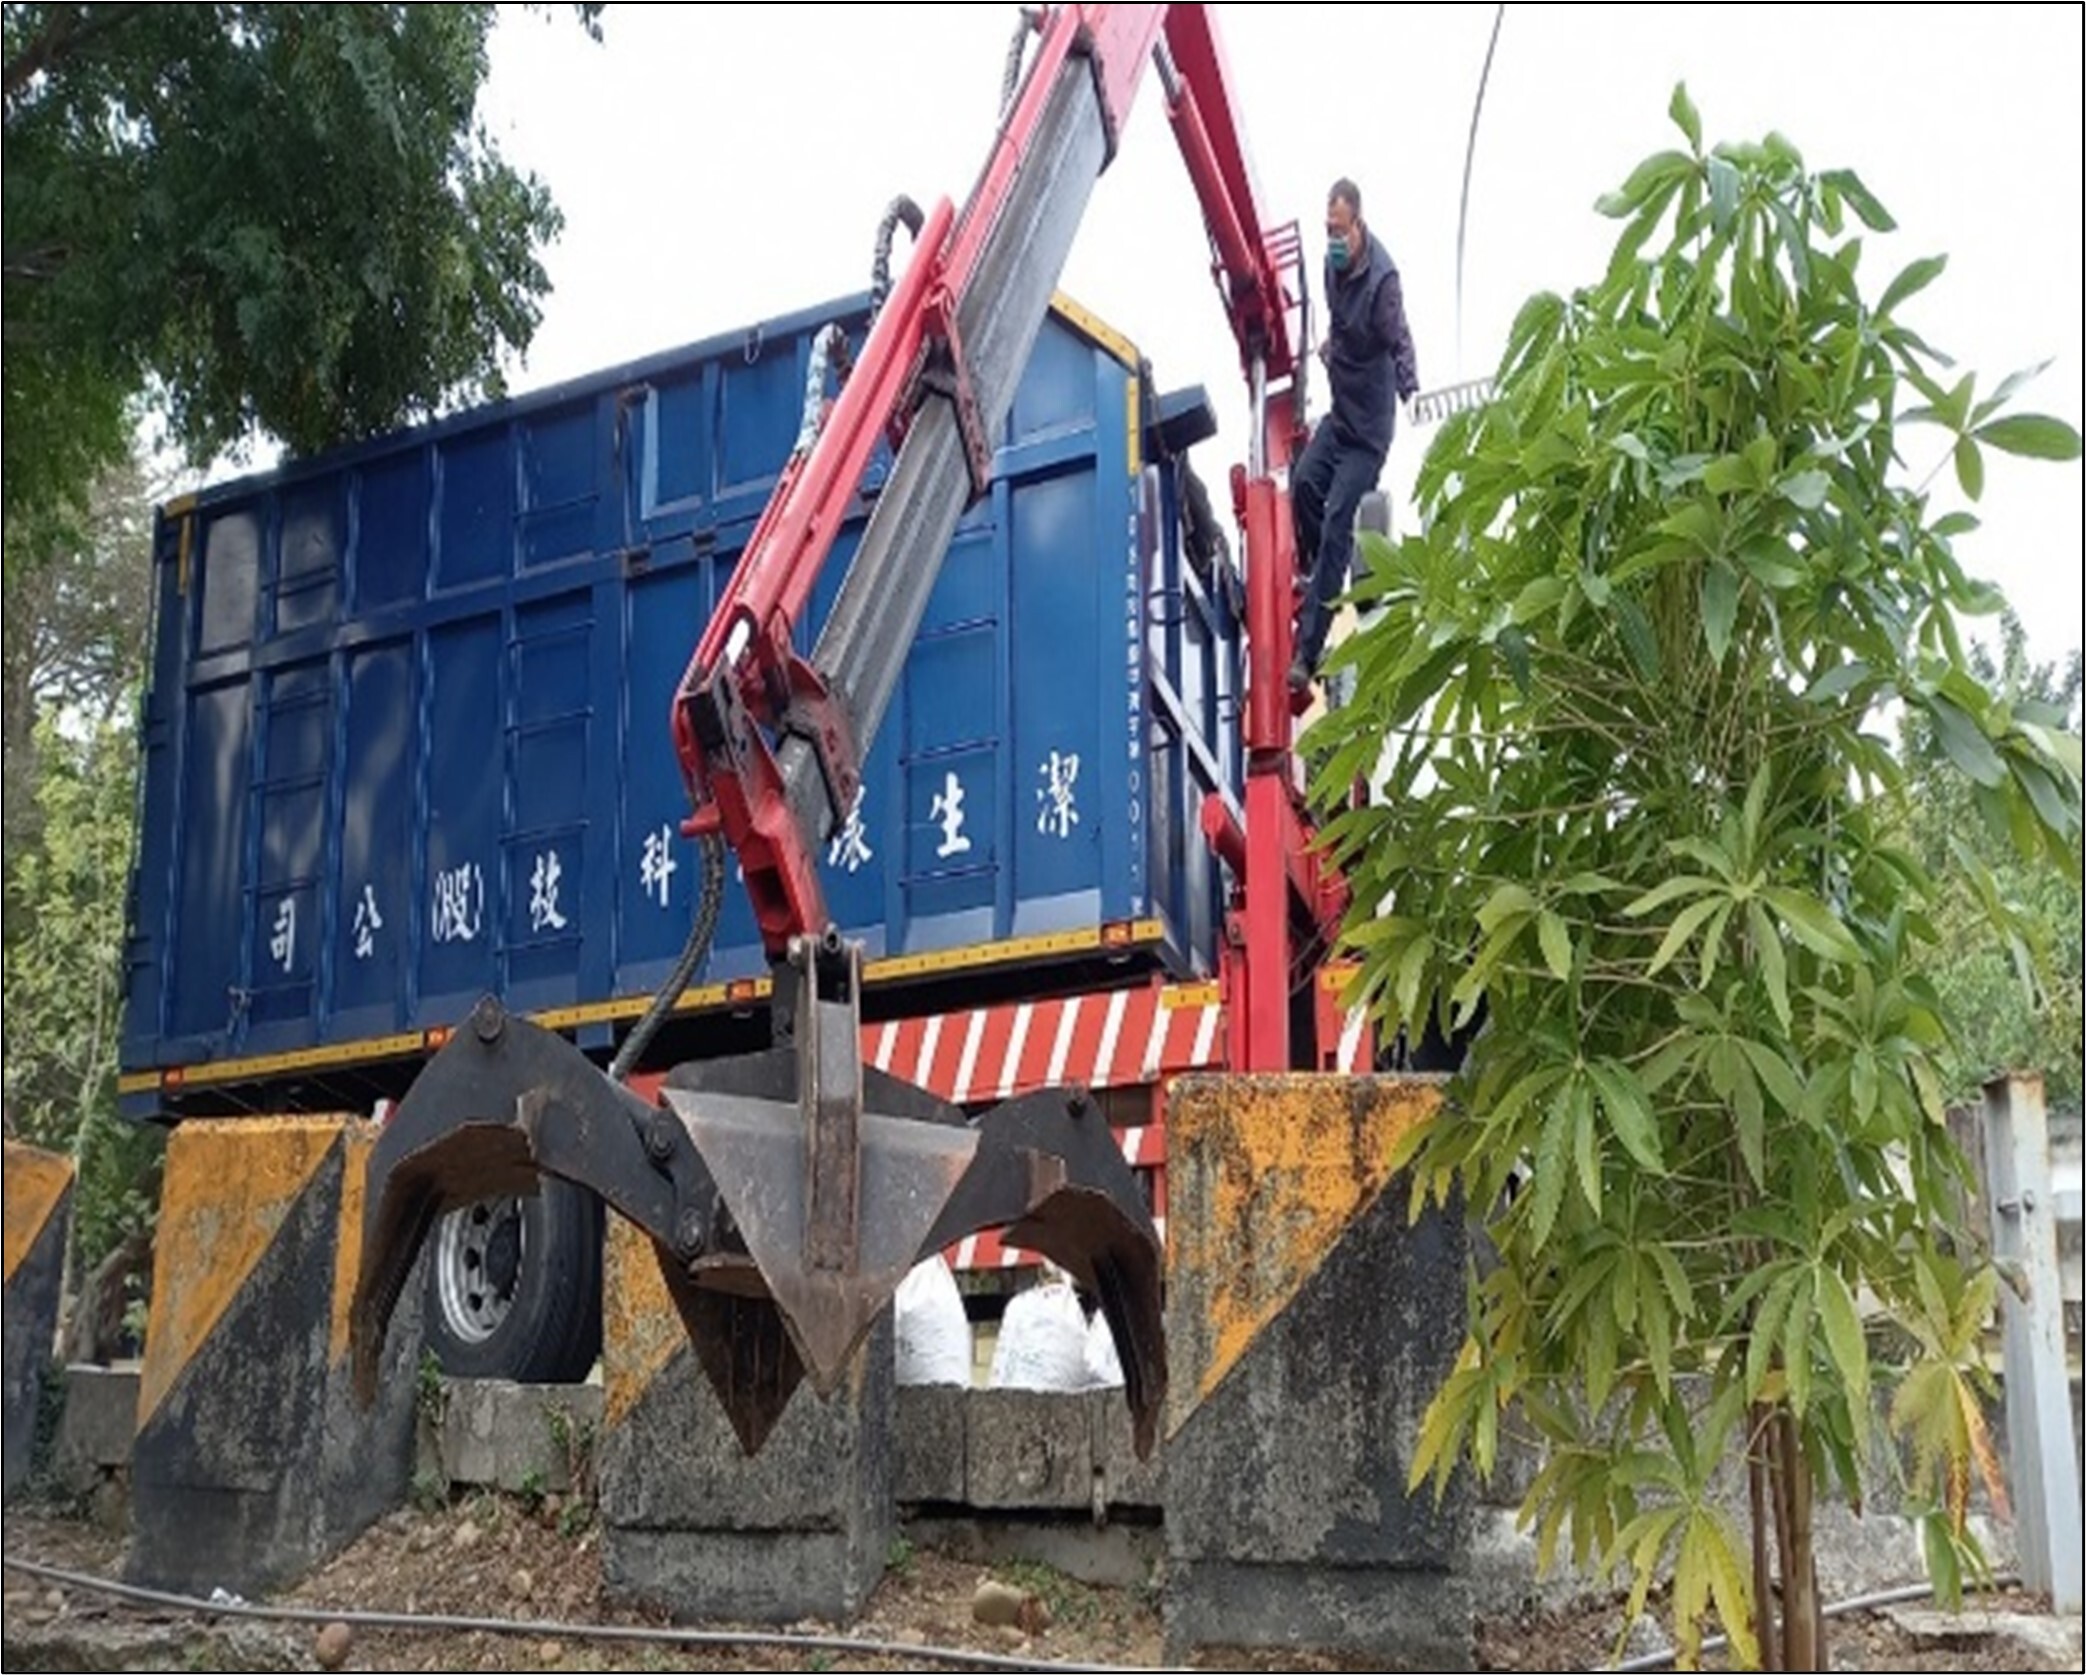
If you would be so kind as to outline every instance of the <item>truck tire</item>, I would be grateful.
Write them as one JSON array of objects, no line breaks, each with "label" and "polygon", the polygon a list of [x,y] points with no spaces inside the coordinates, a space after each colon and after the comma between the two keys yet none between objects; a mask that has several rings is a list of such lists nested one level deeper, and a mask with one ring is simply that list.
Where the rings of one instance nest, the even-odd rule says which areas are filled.
[{"label": "truck tire", "polygon": [[486,1199],[440,1217],[428,1239],[424,1338],[445,1373],[455,1377],[496,1378],[534,1384],[584,1381],[600,1352],[603,1208],[592,1192],[547,1176],[531,1197]]}]

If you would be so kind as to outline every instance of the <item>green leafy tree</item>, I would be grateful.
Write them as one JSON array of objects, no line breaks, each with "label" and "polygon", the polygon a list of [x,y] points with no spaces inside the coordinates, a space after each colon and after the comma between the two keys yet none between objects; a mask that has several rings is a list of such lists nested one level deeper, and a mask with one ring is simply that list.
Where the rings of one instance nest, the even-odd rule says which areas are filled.
[{"label": "green leafy tree", "polygon": [[124,952],[125,903],[133,857],[137,749],[133,721],[126,712],[92,723],[63,723],[48,709],[37,726],[35,795],[42,817],[40,837],[25,852],[9,856],[7,891],[13,933],[6,948],[0,1034],[4,1034],[4,1085],[8,1128],[25,1141],[72,1155],[78,1169],[73,1240],[81,1262],[91,1266],[150,1221],[156,1195],[153,1168],[159,1148],[157,1133],[121,1122],[116,1113],[116,1083]]},{"label": "green leafy tree", "polygon": [[4,614],[0,619],[0,735],[4,735],[5,848],[10,874],[15,860],[35,847],[42,827],[36,747],[36,718],[50,711],[92,730],[122,715],[144,675],[150,619],[150,522],[155,490],[138,460],[128,456],[98,475],[82,501],[64,516],[12,518],[4,530]]},{"label": "green leafy tree", "polygon": [[[1935,988],[1958,1027],[1944,1059],[1944,1078],[1952,1105],[1974,1102],[1986,1077],[2009,1068],[2040,1071],[2052,1108],[2078,1110],[2081,1094],[2081,990],[2082,868],[2077,853],[2064,868],[2023,863],[2011,838],[2005,805],[1980,798],[1976,783],[1955,770],[1932,726],[1910,711],[1901,721],[1901,749],[1911,781],[1903,838],[1943,886],[1932,915],[1940,935],[1929,968]],[[2068,732],[2078,733],[2081,657],[2075,649],[2062,665],[2031,663],[2020,619],[2005,613],[1997,655],[1981,645],[1970,648],[1973,671],[2011,706]]]},{"label": "green leafy tree", "polygon": [[[1963,1164],[1943,1124],[1948,1015],[1922,964],[1938,933],[1931,867],[1895,838],[1907,770],[1873,719],[1893,701],[1920,716],[2035,865],[2076,865],[2080,741],[1977,679],[1957,619],[2000,603],[1957,559],[1968,519],[1936,516],[1898,468],[1916,427],[1936,427],[1973,495],[1986,449],[2075,459],[2080,439],[2055,419],[2006,413],[2017,380],[1982,398],[1906,322],[1907,306],[1943,265],[1919,259],[1872,293],[1861,233],[1889,231],[1890,216],[1851,172],[1812,173],[1785,138],[1704,149],[1696,110],[1678,89],[1671,110],[1687,144],[1647,159],[1599,208],[1626,223],[1605,276],[1572,296],[1537,296],[1517,317],[1489,405],[1443,427],[1418,476],[1421,530],[1393,546],[1371,536],[1358,598],[1377,612],[1338,655],[1357,672],[1356,699],[1313,729],[1315,782],[1358,905],[1345,934],[1374,1014],[1391,1027],[1483,1023],[1443,1111],[1400,1149],[1421,1193],[1484,1207],[1496,1259],[1474,1283],[1470,1336],[1424,1424],[1413,1479],[1443,1482],[1462,1456],[1490,1472],[1504,1422],[1531,1425],[1545,1457],[1523,1508],[1547,1565],[1568,1535],[1575,1557],[1633,1573],[1633,1614],[1666,1575],[1676,1643],[1691,1660],[1713,1615],[1745,1663],[1825,1667],[1810,1508],[1828,1477],[1857,1495],[1872,1452],[1872,1405],[1898,1342],[1914,1344],[1891,1413],[1912,1439],[1931,1564],[1945,1590],[1961,1576],[1972,1464],[1993,1464],[1980,1413],[1977,1340],[1995,1282],[1942,1233]],[[1715,1490],[1726,1455],[1743,1463],[1751,1544]],[[1863,1295],[1906,1329],[1872,1344]],[[1369,807],[1345,808],[1345,788],[1364,771],[1381,785]]]},{"label": "green leafy tree", "polygon": [[[304,452],[423,414],[446,397],[498,389],[501,356],[530,342],[548,281],[535,252],[562,224],[545,186],[511,168],[473,119],[493,5],[7,4],[4,8],[4,407],[0,427],[6,520],[78,501],[96,468],[121,458],[128,443],[127,402],[148,390],[163,400],[175,438],[200,462],[259,428]],[[577,7],[590,31],[600,6]]]},{"label": "green leafy tree", "polygon": [[73,1323],[67,1353],[92,1356],[117,1351],[127,1308],[143,1302],[160,1136],[117,1119],[115,1093],[124,951],[122,913],[132,859],[136,772],[135,715],[150,633],[150,486],[139,463],[129,458],[101,474],[81,503],[63,515],[9,520],[0,639],[4,668],[5,810],[4,1006],[6,1120],[9,1132],[73,1155],[78,1175],[66,1262]]},{"label": "green leafy tree", "polygon": [[[150,616],[150,494],[140,465],[133,459],[101,474],[76,518],[10,523],[0,639],[5,701],[5,807],[6,1089],[9,1125],[45,1142],[70,1144],[85,1112],[113,1107],[124,901],[132,859],[137,761],[135,707],[145,674]],[[57,544],[25,553],[32,532]]]}]

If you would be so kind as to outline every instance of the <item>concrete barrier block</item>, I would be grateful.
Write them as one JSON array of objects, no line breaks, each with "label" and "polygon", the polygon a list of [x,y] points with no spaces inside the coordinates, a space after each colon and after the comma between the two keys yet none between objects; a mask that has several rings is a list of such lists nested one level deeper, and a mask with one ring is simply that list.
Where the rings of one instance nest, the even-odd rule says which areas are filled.
[{"label": "concrete barrier block", "polygon": [[1148,1521],[1116,1523],[1097,1528],[1087,1519],[1063,1513],[1031,1516],[944,1514],[909,1516],[905,1527],[916,1544],[955,1562],[996,1569],[1011,1564],[1041,1565],[1088,1586],[1127,1589],[1147,1589],[1163,1566],[1163,1535],[1157,1524]]},{"label": "concrete barrier block", "polygon": [[1158,1509],[1164,1505],[1164,1448],[1156,1444],[1149,1459],[1140,1461],[1135,1452],[1131,1414],[1120,1390],[1099,1390],[1085,1396],[1089,1411],[1093,1465],[1099,1482],[1099,1502],[1106,1508]]},{"label": "concrete barrier block", "polygon": [[0,1305],[0,1373],[4,1380],[4,1414],[0,1414],[0,1495],[12,1495],[30,1473],[45,1371],[52,1363],[60,1303],[65,1249],[73,1201],[74,1170],[68,1157],[7,1141],[4,1156],[4,1303]]},{"label": "concrete barrier block", "polygon": [[1440,1087],[1428,1078],[1292,1075],[1186,1078],[1174,1084],[1169,1113],[1168,1398],[1165,1471],[1169,1656],[1207,1645],[1273,1646],[1379,1656],[1394,1665],[1467,1668],[1475,1654],[1466,1561],[1475,1507],[1461,1485],[1439,1504],[1429,1488],[1410,1496],[1405,1487],[1420,1420],[1463,1339],[1466,1239],[1460,1215],[1428,1215],[1410,1225],[1405,1192],[1388,1167],[1396,1138],[1437,1105]]},{"label": "concrete barrier block", "polygon": [[451,1482],[491,1487],[514,1493],[533,1489],[561,1494],[571,1491],[574,1465],[592,1449],[601,1422],[602,1394],[598,1386],[521,1384],[498,1380],[452,1379],[445,1383],[440,1442],[442,1468]]},{"label": "concrete barrier block", "polygon": [[52,1474],[55,1484],[64,1492],[78,1496],[90,1493],[110,1473],[128,1470],[134,1440],[140,1377],[137,1370],[78,1365],[66,1368],[64,1408],[60,1416],[53,1448]]},{"label": "concrete barrier block", "polygon": [[894,1396],[894,1495],[903,1504],[962,1504],[966,1494],[965,1474],[967,1423],[971,1391],[957,1386],[898,1386]]},{"label": "concrete barrier block", "polygon": [[218,1586],[253,1597],[292,1581],[337,1552],[405,1497],[412,1462],[419,1328],[416,1286],[409,1286],[388,1334],[377,1401],[366,1411],[353,1395],[348,1324],[359,1264],[371,1124],[340,1116],[187,1121],[169,1139],[156,1244],[152,1309],[140,1379],[132,1465],[130,1579],[152,1586],[206,1593]]},{"label": "concrete barrier block", "polygon": [[756,1457],[748,1457],[693,1353],[664,1284],[650,1240],[617,1218],[609,1231],[604,1314],[604,1408],[598,1472],[604,1591],[612,1598],[659,1607],[678,1619],[706,1617],[785,1624],[803,1619],[846,1622],[859,1613],[884,1572],[896,1530],[893,1478],[894,1341],[888,1312],[859,1349],[839,1389],[823,1400],[806,1385],[798,1388]]},{"label": "concrete barrier block", "polygon": [[1322,1564],[1238,1564],[1221,1561],[1180,1562],[1169,1558],[1163,1611],[1168,1640],[1189,1639],[1198,1646],[1310,1648],[1322,1652],[1330,1646],[1395,1648],[1374,1653],[1389,1667],[1466,1670],[1474,1667],[1475,1602],[1471,1581],[1465,1575],[1375,1568],[1348,1569]]},{"label": "concrete barrier block", "polygon": [[1085,1394],[1000,1390],[972,1391],[966,1438],[966,1500],[975,1509],[1079,1510],[1091,1508],[1094,1492],[1092,1425]]}]

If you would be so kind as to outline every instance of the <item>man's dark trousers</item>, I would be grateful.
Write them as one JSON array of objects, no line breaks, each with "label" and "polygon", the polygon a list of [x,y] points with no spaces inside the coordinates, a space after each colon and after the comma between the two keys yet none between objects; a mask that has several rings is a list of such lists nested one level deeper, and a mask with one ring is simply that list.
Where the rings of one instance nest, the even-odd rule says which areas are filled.
[{"label": "man's dark trousers", "polygon": [[1299,620],[1295,657],[1309,675],[1315,676],[1332,619],[1334,604],[1347,588],[1353,550],[1355,521],[1361,498],[1377,486],[1387,454],[1339,437],[1337,424],[1329,418],[1319,423],[1292,474],[1291,489],[1298,543],[1297,564],[1305,576],[1305,594]]}]

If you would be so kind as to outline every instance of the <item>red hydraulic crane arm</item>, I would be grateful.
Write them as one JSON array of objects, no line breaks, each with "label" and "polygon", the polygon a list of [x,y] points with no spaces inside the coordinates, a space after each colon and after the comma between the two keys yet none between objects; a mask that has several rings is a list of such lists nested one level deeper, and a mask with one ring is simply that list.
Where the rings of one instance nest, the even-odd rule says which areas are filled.
[{"label": "red hydraulic crane arm", "polygon": [[1206,834],[1239,883],[1228,921],[1224,973],[1231,1033],[1226,1058],[1236,1070],[1277,1071],[1292,1069],[1291,1004],[1299,953],[1326,946],[1347,904],[1347,884],[1318,852],[1295,780],[1289,665],[1292,649],[1292,585],[1298,566],[1285,472],[1306,434],[1305,348],[1308,331],[1301,233],[1294,222],[1270,229],[1265,219],[1220,39],[1208,7],[1178,6],[1169,9],[1160,66],[1172,122],[1211,235],[1214,270],[1238,345],[1252,401],[1250,464],[1233,472],[1233,504],[1244,535],[1247,636],[1246,779],[1243,828],[1221,798],[1209,796],[1202,813]]},{"label": "red hydraulic crane arm", "polygon": [[[926,354],[938,263],[916,258],[885,303],[862,354],[810,451],[795,453],[787,465],[682,679],[671,714],[675,745],[694,811],[683,829],[690,836],[721,835],[738,854],[765,946],[772,957],[782,955],[789,938],[823,922],[823,899],[815,854],[823,832],[801,833],[775,752],[761,728],[787,723],[810,740],[833,809],[847,810],[859,785],[860,759],[844,712],[817,669],[795,653],[793,635],[836,534],[851,510],[862,475]],[[955,215],[944,199],[921,228],[920,245],[929,253],[946,243]]]},{"label": "red hydraulic crane arm", "polygon": [[[817,852],[851,807],[860,785],[860,762],[902,668],[945,545],[964,507],[987,487],[992,450],[1094,181],[1107,165],[1147,65],[1158,65],[1169,113],[1210,233],[1214,269],[1254,397],[1254,480],[1285,466],[1302,421],[1297,401],[1302,299],[1301,247],[1295,226],[1266,230],[1215,26],[1203,6],[1059,5],[1028,13],[1036,35],[1029,70],[960,215],[944,200],[921,226],[909,268],[883,306],[822,429],[789,463],[687,668],[673,704],[674,739],[693,808],[685,832],[727,841],[738,855],[770,957],[826,924]],[[793,638],[880,437],[898,438],[898,455],[815,651],[805,659]],[[1277,646],[1264,655],[1287,659],[1286,569]]]},{"label": "red hydraulic crane arm", "polygon": [[1012,196],[1015,183],[1038,133],[1053,86],[1069,59],[1083,58],[1091,75],[1105,138],[1105,161],[1112,161],[1121,131],[1169,7],[1146,5],[1074,5],[1051,6],[1030,14],[1039,34],[1021,95],[1006,114],[964,212],[946,262],[948,289],[963,296],[977,278],[984,250]]},{"label": "red hydraulic crane arm", "polygon": [[[873,715],[865,716],[854,686],[888,689],[896,669],[838,670],[796,654],[792,639],[880,438],[905,435],[930,389],[947,394],[962,445],[962,472],[914,471],[906,492],[961,509],[983,486],[990,462],[989,437],[1012,393],[1009,369],[995,368],[1006,387],[980,406],[958,321],[978,299],[980,269],[995,246],[1022,257],[1020,217],[1039,218],[1056,183],[1036,155],[1039,142],[1083,127],[1099,137],[1092,174],[1105,166],[1164,11],[1154,7],[1069,6],[1034,15],[1039,37],[1027,75],[960,218],[944,199],[919,229],[910,266],[880,310],[835,406],[811,444],[791,458],[684,673],[672,708],[673,737],[694,812],[683,827],[689,836],[720,836],[737,853],[768,954],[780,958],[792,936],[822,930],[826,912],[816,864],[817,847],[852,804]],[[918,619],[877,624],[884,662],[901,661]],[[892,510],[888,491],[873,516],[912,534],[910,508]],[[1088,67],[1088,88],[1068,87],[1067,63],[1077,54]],[[899,559],[915,569],[936,560],[917,540]],[[866,535],[855,564],[861,570],[873,547]],[[1021,337],[1023,359],[1042,314]],[[862,589],[874,599],[879,578],[866,577]],[[1052,283],[1064,256],[1050,261]],[[1083,96],[1087,111],[1066,111]]]},{"label": "red hydraulic crane arm", "polygon": [[[899,410],[911,372],[923,352],[930,320],[927,299],[938,276],[936,261],[914,260],[879,314],[867,342],[810,452],[793,454],[698,645],[688,673],[690,679],[736,664],[757,641],[764,665],[777,666],[787,658],[792,629],[806,606],[834,535],[851,508],[861,477],[892,415]],[[955,216],[945,199],[922,227],[919,244],[929,252],[946,242]],[[684,770],[695,768],[683,751]]]},{"label": "red hydraulic crane arm", "polygon": [[1235,101],[1235,87],[1208,7],[1178,4],[1167,9],[1159,67],[1173,129],[1210,234],[1218,282],[1249,381],[1258,356],[1270,388],[1293,378],[1302,339],[1301,244],[1293,223],[1271,232],[1263,215],[1259,191]]},{"label": "red hydraulic crane arm", "polygon": [[[687,675],[692,682],[762,642],[771,673],[786,663],[789,641],[878,441],[918,395],[918,370],[931,343],[949,339],[957,299],[969,290],[987,239],[997,224],[1058,71],[1076,47],[1093,59],[1112,151],[1113,135],[1128,107],[1166,6],[1060,6],[1051,12],[1019,100],[1001,128],[959,223],[944,199],[916,236],[914,261],[880,311],[848,381],[810,451],[793,455],[696,650]],[[697,769],[683,749],[684,771]]]}]

